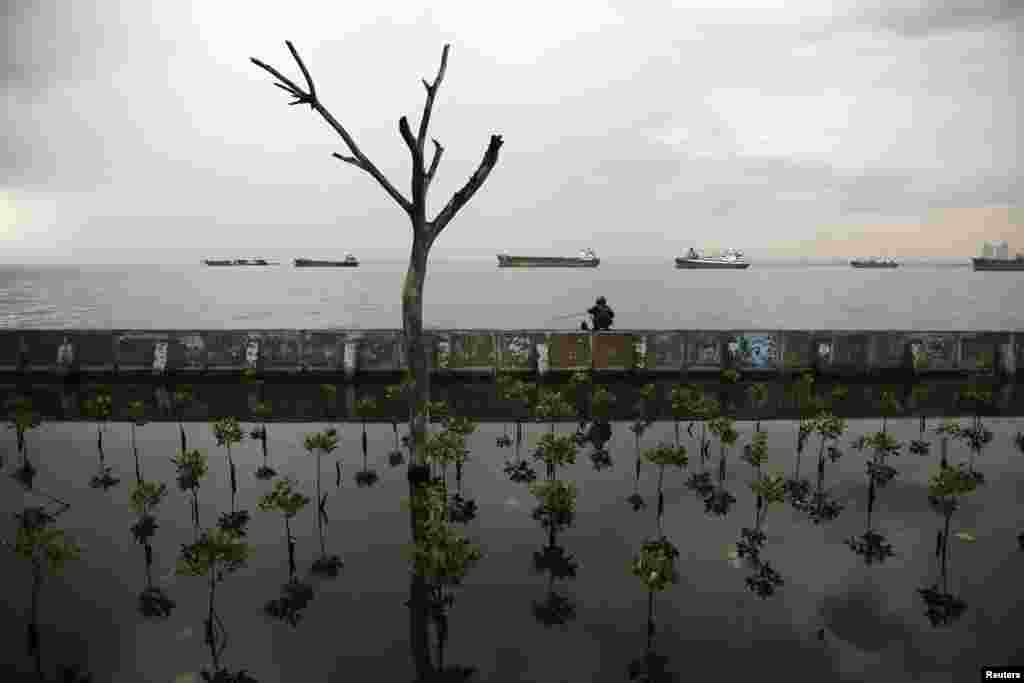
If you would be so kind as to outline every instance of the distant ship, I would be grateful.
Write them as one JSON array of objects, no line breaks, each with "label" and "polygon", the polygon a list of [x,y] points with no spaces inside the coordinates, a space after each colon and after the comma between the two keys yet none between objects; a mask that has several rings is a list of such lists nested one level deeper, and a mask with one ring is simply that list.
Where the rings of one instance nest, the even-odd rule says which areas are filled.
[{"label": "distant ship", "polygon": [[994,242],[986,242],[983,247],[981,258],[972,258],[973,270],[978,271],[1024,271],[1024,254],[1018,253],[1015,259],[1009,258],[1009,247],[1006,241],[998,241]]},{"label": "distant ship", "polygon": [[298,258],[293,261],[294,267],[355,267],[359,266],[359,261],[351,254],[346,252],[343,259],[339,261]]},{"label": "distant ship", "polygon": [[1024,254],[1018,253],[1014,259],[988,258],[984,257],[978,258],[972,258],[973,270],[978,271],[1024,271]]},{"label": "distant ship", "polygon": [[579,257],[516,256],[512,256],[507,253],[497,255],[498,267],[502,268],[511,267],[591,267],[596,268],[601,261],[591,249],[580,250]]},{"label": "distant ship", "polygon": [[750,262],[744,259],[742,250],[728,249],[720,254],[712,256],[706,256],[691,248],[686,256],[676,257],[675,266],[680,269],[745,269],[750,266]]},{"label": "distant ship", "polygon": [[259,266],[280,265],[276,262],[270,262],[261,258],[245,258],[243,259],[203,259],[202,264],[209,266]]},{"label": "distant ship", "polygon": [[871,257],[864,259],[854,259],[850,261],[851,266],[855,268],[894,268],[899,267],[900,264],[893,259],[889,258],[881,258]]}]

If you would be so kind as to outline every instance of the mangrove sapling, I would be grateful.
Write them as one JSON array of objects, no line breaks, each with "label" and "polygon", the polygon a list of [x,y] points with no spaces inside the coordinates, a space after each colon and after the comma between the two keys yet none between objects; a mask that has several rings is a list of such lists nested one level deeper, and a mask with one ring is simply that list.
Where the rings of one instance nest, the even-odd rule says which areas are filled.
[{"label": "mangrove sapling", "polygon": [[588,442],[592,444],[594,449],[590,456],[594,469],[598,471],[612,467],[613,463],[607,445],[611,438],[612,432],[610,417],[611,407],[616,398],[603,386],[597,386],[592,393],[590,410],[592,421],[585,434],[577,434],[577,442],[580,446]]},{"label": "mangrove sapling", "polygon": [[48,573],[55,576],[61,573],[67,561],[80,559],[81,548],[55,524],[55,517],[46,513],[42,507],[24,509],[24,513],[14,515],[19,521],[14,545],[2,540],[3,545],[31,563],[33,580],[31,595],[31,608],[27,630],[27,655],[34,658],[36,673],[40,681],[44,680],[38,621],[40,595],[44,574]]},{"label": "mangrove sapling", "polygon": [[[755,528],[741,528],[741,540],[736,544],[735,559],[748,561],[753,571],[745,578],[746,588],[763,600],[775,594],[776,589],[784,584],[783,578],[762,555],[767,538],[763,528],[768,507],[773,504],[785,502],[785,480],[782,474],[774,473],[765,475],[760,474],[750,485],[759,502],[755,515]],[[764,458],[755,458],[754,463],[763,464]],[[757,448],[752,447],[751,453],[757,452]],[[762,432],[755,435],[756,442]]]},{"label": "mangrove sapling", "polygon": [[112,467],[105,464],[105,457],[103,445],[103,436],[106,430],[107,423],[112,414],[112,400],[110,386],[102,385],[97,389],[94,397],[85,401],[83,407],[83,413],[97,421],[97,445],[99,461],[98,472],[90,478],[90,486],[94,488],[101,488],[105,491],[119,483],[120,479],[112,475]]},{"label": "mangrove sapling", "polygon": [[[386,400],[392,403],[398,402],[400,406],[407,407],[412,395],[412,388],[407,377],[401,384],[388,386],[385,390]],[[405,459],[400,442],[398,431],[398,422],[402,415],[401,410],[392,413],[391,420],[394,438],[394,448],[388,455],[388,462],[390,467],[397,467],[405,463]]]},{"label": "mangrove sapling", "polygon": [[[525,440],[525,426],[524,421],[531,411],[531,405],[537,392],[537,385],[513,378],[507,374],[499,376],[499,395],[502,400],[513,402],[516,407],[514,411],[515,416],[514,427],[514,458],[504,460],[504,472],[513,483],[530,483],[536,479],[536,473],[527,461],[522,459],[522,445]],[[496,440],[498,447],[508,447],[512,445],[512,439],[504,435]]]},{"label": "mangrove sapling", "polygon": [[21,455],[21,463],[12,476],[27,489],[32,489],[34,480],[37,470],[30,460],[26,436],[29,431],[38,427],[42,421],[42,416],[33,409],[31,398],[19,396],[7,401],[7,405],[9,412],[9,423],[8,428],[16,429],[17,447],[17,453]]},{"label": "mangrove sapling", "polygon": [[[468,436],[476,431],[477,424],[470,419],[462,416],[455,416],[445,421],[445,430],[461,437],[461,442],[458,448],[454,449],[452,463],[455,467],[456,483],[456,492],[449,500],[449,520],[461,523],[467,523],[475,519],[477,506],[474,500],[463,496],[462,483],[463,469],[469,455],[469,450],[465,443]],[[447,489],[447,480],[445,484]]]},{"label": "mangrove sapling", "polygon": [[868,436],[861,436],[852,444],[861,453],[867,446],[872,452],[867,464],[868,486],[868,498],[865,533],[858,537],[850,537],[845,542],[855,553],[863,557],[869,566],[875,562],[881,562],[894,555],[892,546],[885,542],[886,538],[872,527],[872,516],[878,488],[883,488],[897,473],[896,469],[887,463],[888,458],[899,453],[902,444],[884,430]]},{"label": "mangrove sapling", "polygon": [[[631,568],[632,575],[640,579],[648,593],[647,610],[648,618],[647,625],[648,641],[647,654],[642,661],[629,665],[630,680],[656,680],[648,677],[660,669],[664,673],[665,659],[649,656],[653,654],[652,643],[655,627],[653,606],[655,593],[665,590],[669,585],[678,583],[680,577],[675,563],[680,554],[677,548],[663,536],[654,540],[646,540],[642,545],[639,553],[633,560]],[[646,679],[639,677],[644,674],[648,675]]]},{"label": "mangrove sapling", "polygon": [[284,517],[289,567],[289,577],[293,577],[296,571],[295,558],[295,540],[290,530],[290,520],[296,516],[300,510],[310,503],[310,498],[295,490],[297,483],[293,477],[287,476],[274,482],[272,490],[265,494],[259,499],[258,506],[260,510],[280,512]]},{"label": "mangrove sapling", "polygon": [[706,512],[719,516],[726,516],[736,499],[725,487],[727,455],[728,451],[738,438],[738,434],[734,427],[734,421],[731,417],[719,416],[708,421],[708,429],[720,441],[720,453],[717,483],[704,499]]},{"label": "mangrove sapling", "polygon": [[653,424],[652,405],[655,389],[654,384],[647,384],[640,388],[640,399],[634,406],[634,411],[636,418],[629,428],[634,435],[635,466],[634,471],[634,490],[632,495],[627,498],[634,511],[638,511],[646,507],[646,503],[639,493],[639,481],[643,456],[641,450],[640,443],[643,435],[648,427]]},{"label": "mangrove sapling", "polygon": [[961,428],[955,436],[965,442],[968,447],[970,454],[969,464],[968,468],[971,475],[977,478],[978,483],[983,483],[983,475],[974,468],[976,456],[980,456],[981,452],[993,439],[993,433],[982,424],[982,412],[988,407],[992,405],[992,392],[972,384],[960,391],[958,395],[958,402],[969,408],[972,414],[972,422],[971,427]]},{"label": "mangrove sapling", "polygon": [[572,484],[555,480],[530,484],[530,491],[538,500],[538,506],[532,511],[532,517],[540,523],[547,533],[547,545],[539,552],[535,551],[533,557],[533,568],[536,573],[548,573],[547,595],[543,601],[532,601],[533,617],[546,626],[564,625],[575,618],[576,608],[571,599],[555,590],[554,580],[576,578],[578,563],[574,557],[558,544],[557,534],[572,525],[576,508],[576,487]]},{"label": "mangrove sapling", "polygon": [[141,469],[136,438],[136,428],[146,425],[145,414],[145,407],[142,401],[131,401],[128,405],[128,412],[130,419],[130,430],[131,446],[135,462],[136,482],[138,484],[142,482]]},{"label": "mangrove sapling", "polygon": [[915,407],[915,411],[918,415],[919,421],[919,438],[911,441],[908,450],[911,454],[926,457],[930,452],[930,443],[925,439],[926,423],[926,418],[923,405],[930,393],[929,386],[922,384],[915,384],[911,390],[911,399]]},{"label": "mangrove sapling", "polygon": [[749,401],[755,412],[755,432],[760,432],[760,426],[762,415],[762,411],[767,402],[768,394],[768,389],[766,384],[762,383],[756,383],[751,385],[747,389],[747,394]]},{"label": "mangrove sapling", "polygon": [[295,537],[291,534],[290,522],[312,499],[295,490],[296,480],[289,476],[276,480],[272,490],[260,498],[258,505],[260,510],[280,512],[284,516],[288,559],[288,582],[282,586],[281,598],[268,601],[263,609],[267,615],[288,623],[293,627],[297,626],[302,616],[302,611],[313,598],[312,587],[296,578],[295,545]]},{"label": "mangrove sapling", "polygon": [[555,434],[556,423],[561,419],[572,416],[574,412],[573,407],[566,399],[563,393],[552,389],[540,389],[533,410],[534,419],[538,422],[548,421],[550,425],[550,434]]},{"label": "mangrove sapling", "polygon": [[[706,463],[710,456],[710,439],[707,433],[707,422],[721,415],[721,405],[719,401],[705,394],[694,387],[690,390],[688,412],[693,416],[694,420],[700,422],[700,435],[699,440],[701,471],[692,473],[687,482],[687,488],[694,491],[705,500],[714,491],[714,486],[711,481],[711,474],[706,471]],[[688,434],[693,437],[692,431],[693,421],[688,428]]]},{"label": "mangrove sapling", "polygon": [[371,487],[378,481],[379,477],[376,471],[368,467],[367,461],[368,453],[367,420],[375,415],[378,409],[377,402],[371,398],[363,398],[356,401],[355,411],[361,422],[362,426],[361,442],[363,458],[363,468],[354,476],[358,487]]},{"label": "mangrove sapling", "polygon": [[194,395],[192,386],[188,384],[183,384],[176,387],[173,393],[173,401],[174,411],[178,422],[180,438],[180,446],[182,454],[187,451],[187,439],[183,424],[186,409],[194,400]]},{"label": "mangrove sapling", "polygon": [[800,475],[802,454],[807,440],[813,431],[813,416],[824,409],[824,402],[816,395],[814,383],[814,374],[806,372],[786,387],[786,393],[792,400],[797,410],[798,422],[795,465],[793,478],[787,480],[787,495],[792,505],[798,509],[805,505],[807,498],[810,493],[810,481]]},{"label": "mangrove sapling", "polygon": [[573,434],[559,435],[549,433],[541,437],[533,454],[534,459],[543,462],[546,467],[547,480],[552,481],[557,479],[558,468],[575,463],[577,452],[577,445]]},{"label": "mangrove sapling", "polygon": [[198,449],[185,450],[177,456],[171,459],[177,470],[176,480],[180,491],[191,493],[192,513],[194,532],[198,538],[200,525],[199,520],[198,491],[202,479],[208,473],[208,463],[206,455]]},{"label": "mangrove sapling", "polygon": [[555,588],[555,581],[576,578],[578,567],[578,561],[557,542],[557,527],[553,526],[548,530],[548,544],[540,551],[535,551],[533,555],[533,570],[537,573],[546,573],[548,577],[546,595],[543,601],[532,600],[532,610],[534,618],[546,627],[563,626],[576,617],[576,607],[571,598],[558,592]]},{"label": "mangrove sapling", "polygon": [[154,584],[152,576],[153,554],[152,539],[158,526],[154,513],[156,508],[166,495],[168,490],[166,484],[148,481],[139,479],[131,492],[130,501],[131,508],[138,516],[138,521],[130,528],[137,543],[142,544],[144,549],[146,580],[146,586],[139,595],[139,612],[146,618],[168,618],[176,605],[175,601],[169,598],[163,588]]},{"label": "mangrove sapling", "polygon": [[312,568],[313,573],[336,577],[342,565],[340,557],[336,555],[327,555],[326,551],[324,531],[323,525],[329,521],[326,509],[327,494],[321,494],[321,455],[328,455],[337,449],[338,439],[337,431],[333,427],[329,427],[324,431],[306,435],[304,439],[304,449],[310,453],[315,453],[316,459],[316,490],[317,512],[317,525],[320,544],[320,555],[314,562]]},{"label": "mangrove sapling", "polygon": [[669,444],[661,441],[655,448],[647,449],[644,454],[646,460],[659,468],[657,502],[657,530],[659,538],[664,536],[662,529],[662,522],[664,511],[664,504],[663,485],[665,468],[670,466],[682,469],[688,465],[688,458],[685,446]]},{"label": "mangrove sapling", "polygon": [[235,680],[221,666],[221,657],[228,644],[228,634],[223,622],[216,609],[216,589],[226,578],[246,565],[251,553],[250,546],[232,531],[219,528],[204,531],[195,542],[183,545],[175,572],[179,576],[188,576],[208,579],[208,602],[207,615],[204,621],[204,642],[210,650],[213,667],[211,672],[203,670],[202,674],[205,681]]},{"label": "mangrove sapling", "polygon": [[245,526],[249,520],[250,516],[247,510],[236,510],[237,479],[236,474],[236,468],[231,455],[231,447],[240,443],[243,437],[243,433],[237,419],[233,417],[227,417],[216,420],[213,425],[213,429],[218,446],[226,448],[229,468],[231,497],[231,510],[229,514],[220,516],[218,524],[222,529],[231,529],[240,536],[245,537]]},{"label": "mangrove sapling", "polygon": [[253,428],[250,432],[250,438],[256,440],[260,441],[263,458],[262,465],[256,470],[255,474],[256,478],[262,481],[266,481],[276,476],[277,472],[269,465],[268,458],[268,439],[267,422],[270,418],[272,413],[272,408],[270,402],[258,402],[253,411],[256,417],[261,420],[261,426]]},{"label": "mangrove sapling", "polygon": [[[940,580],[917,591],[927,605],[926,615],[934,626],[945,625],[960,617],[967,605],[964,601],[948,591],[948,545],[950,534],[950,524],[952,516],[959,507],[959,502],[962,497],[973,492],[979,484],[971,473],[962,464],[955,467],[941,467],[930,479],[928,490],[929,505],[944,518],[944,524],[937,537],[936,555],[940,562]],[[974,540],[969,534],[956,534],[966,540]]]},{"label": "mangrove sapling", "polygon": [[454,602],[453,588],[462,583],[469,570],[479,562],[483,555],[478,545],[456,532],[448,523],[448,507],[443,482],[435,479],[425,483],[422,488],[422,495],[409,500],[417,533],[410,552],[413,570],[416,575],[424,577],[428,590],[423,597],[427,602],[426,608],[434,623],[437,642],[438,669],[444,669],[443,655],[448,633],[448,613]]},{"label": "mangrove sapling", "polygon": [[815,524],[819,524],[824,521],[832,521],[840,514],[844,506],[829,495],[824,486],[824,482],[826,455],[829,462],[834,463],[842,456],[842,452],[834,444],[845,430],[846,424],[844,419],[836,416],[829,412],[822,412],[812,420],[813,430],[820,436],[820,443],[817,470],[817,479],[815,492],[809,501],[799,508],[808,515]]},{"label": "mangrove sapling", "polygon": [[882,416],[882,433],[887,433],[887,421],[895,416],[902,411],[902,406],[896,397],[894,390],[882,390],[877,406]]}]

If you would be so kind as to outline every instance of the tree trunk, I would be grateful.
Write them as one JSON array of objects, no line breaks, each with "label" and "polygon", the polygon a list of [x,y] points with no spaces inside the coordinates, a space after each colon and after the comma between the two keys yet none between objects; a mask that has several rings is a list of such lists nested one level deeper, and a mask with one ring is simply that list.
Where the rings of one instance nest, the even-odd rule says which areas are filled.
[{"label": "tree trunk", "polygon": [[[423,479],[414,475],[418,468],[425,467],[426,416],[425,411],[430,392],[426,341],[423,337],[422,295],[425,281],[428,250],[418,235],[421,227],[414,221],[414,237],[408,270],[402,292],[403,332],[406,362],[412,384],[409,410],[410,456],[408,467],[410,501],[418,500],[422,490]],[[428,587],[424,577],[417,571],[411,574],[410,597],[410,639],[418,681],[427,681],[434,673],[430,657],[427,607]],[[421,540],[415,505],[410,505],[411,532],[414,545]]]}]

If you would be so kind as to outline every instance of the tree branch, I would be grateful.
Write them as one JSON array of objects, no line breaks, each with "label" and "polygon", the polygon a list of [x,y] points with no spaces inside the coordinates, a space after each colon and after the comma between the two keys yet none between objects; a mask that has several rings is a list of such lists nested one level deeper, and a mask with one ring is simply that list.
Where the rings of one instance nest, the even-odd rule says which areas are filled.
[{"label": "tree branch", "polygon": [[288,48],[303,74],[309,89],[309,97],[315,102],[317,98],[313,81],[304,63],[298,54],[291,41],[285,41]]},{"label": "tree branch", "polygon": [[431,240],[435,239],[457,213],[473,196],[483,184],[497,163],[499,151],[503,143],[501,135],[491,135],[488,147],[477,169],[462,188],[454,194],[447,204],[431,222]]},{"label": "tree branch", "polygon": [[426,175],[426,181],[428,185],[433,179],[435,174],[444,150],[443,146],[435,139],[431,138],[435,148],[434,153],[430,167]]},{"label": "tree branch", "polygon": [[362,169],[363,167],[361,162],[357,158],[349,156],[345,156],[337,153],[333,153],[332,156],[340,160],[348,163],[358,167]]},{"label": "tree branch", "polygon": [[413,138],[409,124],[406,116],[402,116],[399,121],[399,130],[400,134],[410,151],[416,168],[422,171],[422,153],[415,138]]},{"label": "tree branch", "polygon": [[440,66],[437,74],[432,84],[428,84],[425,79],[422,81],[427,92],[427,96],[417,138],[417,145],[421,156],[422,156],[426,138],[429,122],[436,93],[443,79],[446,70],[450,44],[445,44],[442,53]]},{"label": "tree branch", "polygon": [[[371,175],[396,202],[408,213],[412,211],[412,205],[387,179],[361,151],[345,128],[323,105],[316,95],[312,79],[304,63],[290,41],[285,42],[298,64],[309,88],[309,92],[305,92],[297,85],[274,68],[255,58],[250,58],[251,62],[263,69],[281,82],[276,84],[298,100],[290,104],[308,103],[342,138],[354,157],[335,156],[342,160],[357,166]],[[358,163],[350,160],[355,159]]]}]

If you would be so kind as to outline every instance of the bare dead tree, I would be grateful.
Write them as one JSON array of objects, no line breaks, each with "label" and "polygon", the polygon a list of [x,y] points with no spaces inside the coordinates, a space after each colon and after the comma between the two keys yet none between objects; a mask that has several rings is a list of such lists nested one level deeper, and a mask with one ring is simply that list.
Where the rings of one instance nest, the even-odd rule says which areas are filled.
[{"label": "bare dead tree", "polygon": [[[497,163],[503,141],[501,135],[492,135],[478,167],[460,190],[456,191],[441,211],[432,219],[428,219],[426,206],[428,189],[437,171],[445,147],[432,137],[433,154],[428,168],[424,152],[434,101],[446,71],[450,45],[444,45],[439,68],[433,82],[422,79],[427,94],[417,134],[413,135],[406,115],[399,118],[399,132],[409,150],[412,160],[411,200],[403,196],[360,149],[350,134],[321,102],[308,69],[290,41],[285,42],[302,74],[306,85],[304,89],[269,65],[255,58],[250,61],[276,78],[275,85],[295,98],[289,105],[307,104],[342,138],[350,154],[333,153],[333,157],[367,172],[387,192],[410,218],[413,238],[408,268],[401,294],[405,354],[412,384],[410,411],[411,457],[409,463],[410,496],[416,501],[426,478],[425,445],[429,385],[427,340],[423,336],[423,294],[429,251],[442,231],[482,186]],[[421,614],[423,624],[412,623],[414,652],[422,649],[417,642],[425,633],[426,616]],[[425,679],[431,668],[428,652],[426,661],[416,654],[418,675]],[[413,603],[426,592],[421,577],[413,582]],[[413,512],[412,529],[414,543],[419,540],[418,526]]]}]

